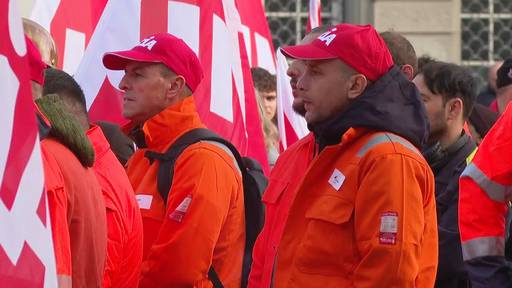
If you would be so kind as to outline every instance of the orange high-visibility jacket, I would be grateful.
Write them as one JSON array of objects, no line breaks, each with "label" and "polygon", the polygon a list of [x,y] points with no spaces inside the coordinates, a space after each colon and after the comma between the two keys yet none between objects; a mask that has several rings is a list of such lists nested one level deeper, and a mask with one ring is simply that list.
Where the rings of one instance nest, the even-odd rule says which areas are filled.
[{"label": "orange high-visibility jacket", "polygon": [[274,287],[433,287],[437,268],[437,254],[438,246],[433,173],[419,151],[408,140],[391,133],[374,131],[363,128],[352,128],[343,134],[341,143],[326,147],[311,163],[297,190],[295,199],[290,209],[282,238],[277,251]]},{"label": "orange high-visibility jacket", "polygon": [[105,202],[107,226],[107,255],[103,283],[103,287],[119,287],[134,288],[138,287],[142,258],[143,235],[142,230],[142,220],[132,187],[123,167],[112,151],[108,142],[99,126],[92,126],[87,132],[88,137],[93,145],[95,153],[95,160],[93,168],[102,190]]},{"label": "orange high-visibility jacket", "polygon": [[473,287],[510,287],[512,280],[509,275],[510,269],[505,260],[505,219],[508,211],[506,203],[512,200],[511,188],[512,184],[512,106],[508,105],[506,110],[482,141],[474,158],[461,175],[459,193],[459,226],[461,238],[463,258]]},{"label": "orange high-visibility jacket", "polygon": [[242,180],[232,157],[223,148],[209,142],[199,142],[188,147],[175,162],[173,181],[167,203],[163,203],[157,187],[158,160],[152,163],[143,155],[148,150],[164,153],[179,136],[192,129],[204,127],[197,114],[193,97],[189,97],[184,100],[167,108],[144,123],[142,128],[147,148],[137,150],[127,164],[127,173],[136,193],[143,220],[144,240],[144,257],[140,287],[213,287],[207,276],[209,268],[213,266],[225,287],[239,287],[241,279],[241,268],[245,242],[244,202]]},{"label": "orange high-visibility jacket", "polygon": [[265,205],[265,224],[256,241],[253,251],[253,260],[249,280],[248,287],[270,287],[271,283],[277,249],[281,238],[286,221],[289,209],[295,197],[295,193],[300,181],[312,160],[315,152],[315,140],[312,132],[292,145],[280,155],[271,173],[268,186],[263,195],[263,201]]}]

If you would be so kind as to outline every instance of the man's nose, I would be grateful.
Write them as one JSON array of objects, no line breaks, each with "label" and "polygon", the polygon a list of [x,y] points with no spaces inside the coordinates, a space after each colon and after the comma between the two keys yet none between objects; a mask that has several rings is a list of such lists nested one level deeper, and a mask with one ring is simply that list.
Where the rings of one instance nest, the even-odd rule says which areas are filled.
[{"label": "man's nose", "polygon": [[296,77],[299,73],[298,68],[297,70],[296,65],[293,61],[289,66],[286,72],[288,76],[294,78],[292,77]]},{"label": "man's nose", "polygon": [[296,88],[300,90],[305,90],[305,79],[304,74],[300,76],[299,76],[296,81]]},{"label": "man's nose", "polygon": [[121,80],[118,86],[119,89],[123,91],[125,91],[127,88],[126,73]]}]

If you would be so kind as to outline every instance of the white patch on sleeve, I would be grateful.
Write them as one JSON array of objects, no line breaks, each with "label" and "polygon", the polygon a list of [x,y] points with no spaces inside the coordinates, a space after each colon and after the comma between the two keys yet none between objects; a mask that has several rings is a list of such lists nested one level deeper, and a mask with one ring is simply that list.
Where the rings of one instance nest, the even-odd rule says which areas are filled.
[{"label": "white patch on sleeve", "polygon": [[144,210],[150,209],[153,198],[153,196],[151,195],[138,194],[137,196],[136,194],[136,199],[138,203],[140,209],[146,209]]},{"label": "white patch on sleeve", "polygon": [[184,217],[185,216],[187,211],[190,206],[192,199],[192,194],[188,194],[182,201],[178,206],[169,216],[170,219],[175,221],[178,222],[182,222]]},{"label": "white patch on sleeve", "polygon": [[389,212],[385,212],[381,214],[380,221],[380,234],[379,241],[381,244],[385,244],[392,245],[396,244],[398,229],[398,213],[393,211]]},{"label": "white patch on sleeve", "polygon": [[328,182],[336,191],[340,191],[339,190],[344,182],[345,178],[345,176],[342,172],[335,168]]}]

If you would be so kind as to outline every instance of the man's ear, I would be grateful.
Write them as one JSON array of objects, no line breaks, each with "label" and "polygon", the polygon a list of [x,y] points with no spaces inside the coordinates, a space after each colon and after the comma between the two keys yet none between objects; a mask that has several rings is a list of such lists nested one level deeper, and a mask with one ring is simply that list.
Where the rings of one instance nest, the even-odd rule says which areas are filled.
[{"label": "man's ear", "polygon": [[348,95],[347,93],[348,99],[352,100],[356,98],[363,93],[368,85],[368,81],[364,75],[360,74],[355,74],[351,76],[350,77],[347,83],[348,83],[349,87],[348,88]]},{"label": "man's ear", "polygon": [[169,100],[173,99],[177,99],[182,93],[186,86],[186,82],[184,77],[180,75],[176,75],[176,76],[170,78],[167,88],[167,93]]},{"label": "man's ear", "polygon": [[463,117],[463,103],[462,99],[458,98],[453,98],[455,99],[451,99],[445,104],[446,109],[445,109],[447,120],[455,120],[460,118],[458,117]]},{"label": "man's ear", "polygon": [[414,70],[412,66],[408,64],[403,64],[405,65],[400,66],[400,69],[403,74],[404,74],[409,81],[412,81],[414,77]]}]

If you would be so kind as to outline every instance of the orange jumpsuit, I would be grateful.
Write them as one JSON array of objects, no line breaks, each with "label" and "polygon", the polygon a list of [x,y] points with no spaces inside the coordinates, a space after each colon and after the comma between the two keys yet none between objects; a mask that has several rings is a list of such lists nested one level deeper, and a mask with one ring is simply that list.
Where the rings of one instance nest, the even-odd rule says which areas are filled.
[{"label": "orange jumpsuit", "polygon": [[207,142],[199,142],[188,147],[176,161],[172,186],[167,203],[164,203],[157,190],[157,180],[158,162],[151,163],[143,154],[148,150],[164,153],[179,136],[192,129],[204,127],[197,114],[193,97],[189,97],[184,100],[167,108],[144,123],[142,129],[147,147],[136,151],[127,164],[127,173],[134,189],[143,219],[144,239],[144,257],[140,287],[212,287],[207,275],[209,268],[213,266],[225,287],[240,287],[241,275],[241,266],[245,242],[244,203],[242,181],[235,162],[225,150],[217,145]]},{"label": "orange jumpsuit", "polygon": [[112,151],[108,142],[99,126],[94,126],[87,131],[87,135],[94,147],[95,155],[95,161],[93,169],[102,188],[103,196],[105,201],[107,226],[107,256],[103,283],[103,287],[119,287],[134,288],[138,287],[142,257],[142,244],[143,240],[142,227],[142,220],[132,187],[124,169]]},{"label": "orange jumpsuit", "polygon": [[341,143],[326,147],[312,162],[297,189],[295,200],[291,206],[277,253],[274,280],[275,287],[433,287],[437,268],[437,230],[434,189],[434,178],[428,165],[419,152],[409,141],[392,133],[371,131],[365,128],[352,128],[343,134]]},{"label": "orange jumpsuit", "polygon": [[270,287],[277,250],[280,242],[290,207],[295,197],[295,193],[301,179],[306,172],[308,167],[312,160],[315,152],[315,140],[312,132],[292,145],[280,155],[271,173],[269,181],[269,185],[265,191],[262,199],[265,205],[265,224],[256,241],[253,251],[253,261],[249,278],[249,287]]}]

